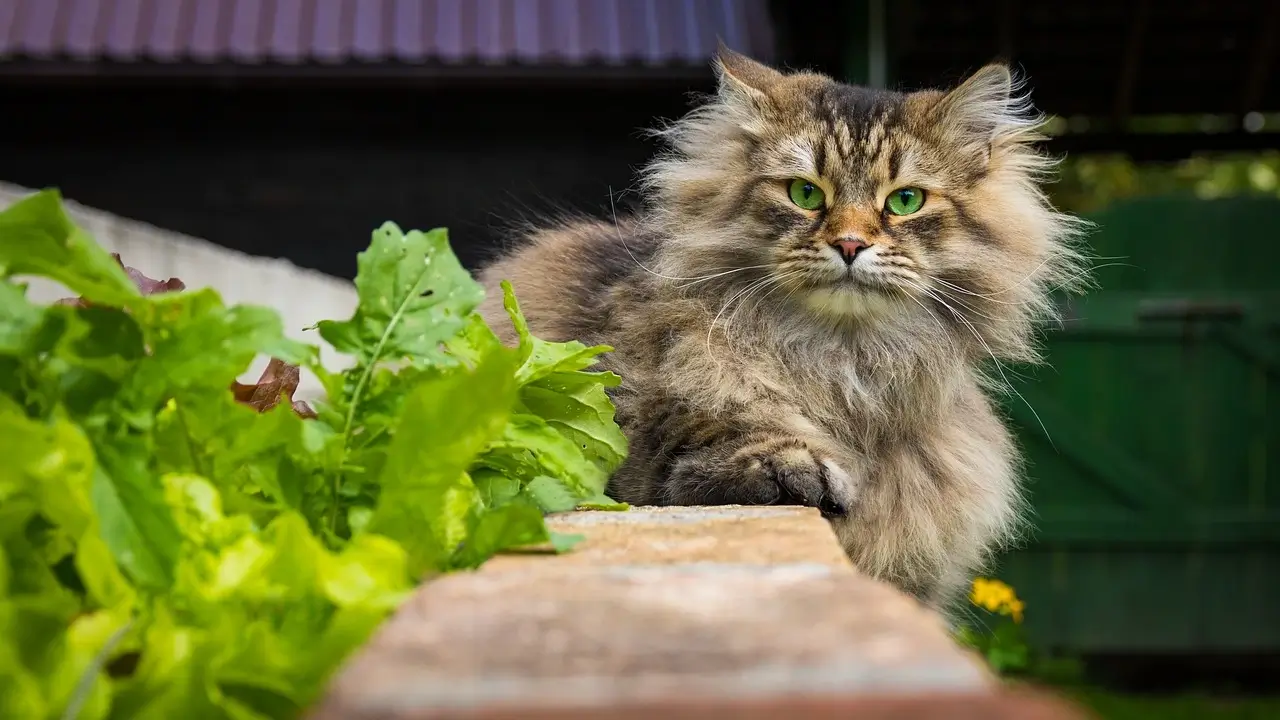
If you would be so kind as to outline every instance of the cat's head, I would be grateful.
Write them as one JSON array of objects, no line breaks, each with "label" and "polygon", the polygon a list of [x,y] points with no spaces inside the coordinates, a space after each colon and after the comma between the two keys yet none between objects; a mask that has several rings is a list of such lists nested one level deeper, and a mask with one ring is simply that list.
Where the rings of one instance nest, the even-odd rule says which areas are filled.
[{"label": "cat's head", "polygon": [[893,92],[848,85],[809,71],[785,74],[721,47],[715,65],[719,81],[717,96],[660,132],[671,149],[650,165],[645,179],[656,220],[670,239],[658,261],[661,274],[741,293],[742,303],[795,304],[828,321],[871,324],[886,316],[916,313],[988,345],[1003,356],[1031,359],[1030,324],[1052,313],[1047,291],[1080,278],[1078,256],[1070,247],[1080,223],[1054,210],[1036,184],[1053,163],[1035,150],[1037,117],[1007,66],[987,65],[950,91]]}]

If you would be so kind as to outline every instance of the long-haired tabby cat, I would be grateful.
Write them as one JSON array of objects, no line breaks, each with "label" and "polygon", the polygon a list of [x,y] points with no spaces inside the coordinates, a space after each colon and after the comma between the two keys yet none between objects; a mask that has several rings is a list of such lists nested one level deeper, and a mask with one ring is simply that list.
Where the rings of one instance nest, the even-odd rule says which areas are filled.
[{"label": "long-haired tabby cat", "polygon": [[682,119],[657,132],[669,146],[644,172],[645,209],[628,218],[575,221],[531,232],[480,274],[489,292],[482,312],[495,328],[507,328],[497,284],[510,279],[534,332],[548,339],[607,343],[615,348],[602,363],[624,379],[613,397],[632,451],[608,486],[614,498],[640,505],[797,504],[817,507],[828,518],[856,566],[943,608],[992,550],[1018,528],[1021,506],[1016,448],[988,396],[995,383],[982,366],[989,359],[1035,361],[1035,324],[1053,315],[1049,292],[1081,278],[1074,220],[1052,209],[1036,182],[1052,163],[1035,151],[1037,119],[1005,66],[987,65],[952,91],[892,92],[852,86],[809,72],[785,74],[721,47],[716,62],[718,93]]}]

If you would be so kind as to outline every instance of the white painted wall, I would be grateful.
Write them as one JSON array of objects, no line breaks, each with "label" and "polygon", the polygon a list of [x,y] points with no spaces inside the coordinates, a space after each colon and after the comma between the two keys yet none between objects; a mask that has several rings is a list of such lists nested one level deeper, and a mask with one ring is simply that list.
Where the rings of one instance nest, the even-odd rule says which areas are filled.
[{"label": "white painted wall", "polygon": [[[320,319],[346,319],[356,308],[356,290],[351,282],[312,270],[297,267],[285,259],[247,255],[198,239],[90,208],[63,197],[70,217],[106,249],[120,254],[125,263],[154,279],[180,278],[188,288],[214,287],[227,304],[247,303],[272,307],[281,315],[287,336],[322,347],[322,363],[330,369],[342,369],[349,360],[326,347],[315,331],[302,331]],[[71,294],[54,282],[32,277],[28,296],[39,302],[49,302]],[[35,192],[31,189],[0,182],[0,210]],[[319,384],[310,373],[305,372],[295,399],[310,399],[320,395]],[[268,359],[260,357],[240,379],[244,382],[255,381]]]}]

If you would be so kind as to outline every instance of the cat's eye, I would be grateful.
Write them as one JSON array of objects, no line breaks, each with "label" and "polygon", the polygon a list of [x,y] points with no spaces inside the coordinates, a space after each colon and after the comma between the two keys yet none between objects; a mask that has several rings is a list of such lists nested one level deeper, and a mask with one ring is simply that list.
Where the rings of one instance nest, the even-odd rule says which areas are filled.
[{"label": "cat's eye", "polygon": [[825,195],[822,189],[810,181],[800,178],[791,181],[789,188],[789,196],[793,203],[804,210],[816,210],[822,207],[825,201]]},{"label": "cat's eye", "polygon": [[887,211],[895,215],[903,216],[912,214],[921,209],[925,200],[925,192],[922,188],[908,187],[896,190],[889,194],[885,204]]}]

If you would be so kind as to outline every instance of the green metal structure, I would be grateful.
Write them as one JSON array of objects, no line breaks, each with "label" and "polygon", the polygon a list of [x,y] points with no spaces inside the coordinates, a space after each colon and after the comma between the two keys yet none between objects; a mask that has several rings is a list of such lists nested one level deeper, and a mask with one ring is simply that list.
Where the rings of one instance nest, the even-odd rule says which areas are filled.
[{"label": "green metal structure", "polygon": [[1028,633],[1036,648],[1083,653],[1203,653],[1280,652],[1280,291],[1280,200],[1265,198],[1202,199],[1160,196],[1117,204],[1091,218],[1099,226],[1090,241],[1100,267],[1096,274],[1101,289],[1071,302],[1064,325],[1047,333],[1049,367],[1021,370],[1006,405],[1029,461],[1030,492],[1036,516],[1034,537],[1001,560],[998,573],[1026,600]]}]

